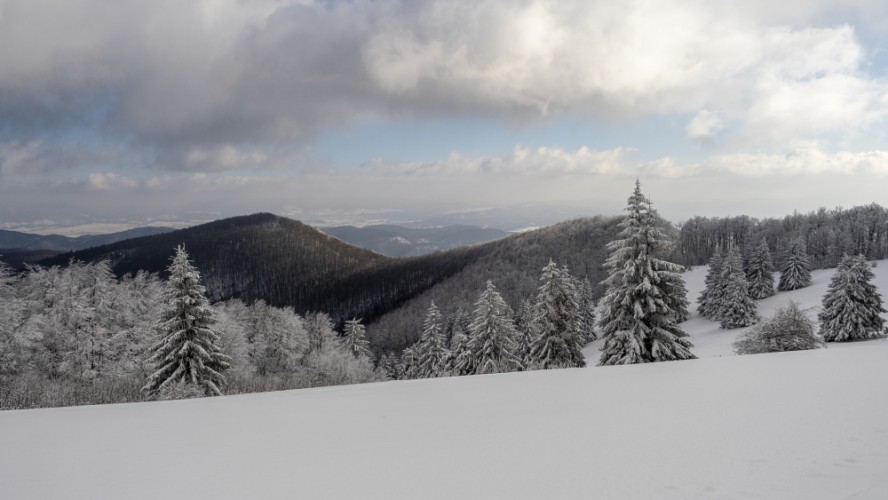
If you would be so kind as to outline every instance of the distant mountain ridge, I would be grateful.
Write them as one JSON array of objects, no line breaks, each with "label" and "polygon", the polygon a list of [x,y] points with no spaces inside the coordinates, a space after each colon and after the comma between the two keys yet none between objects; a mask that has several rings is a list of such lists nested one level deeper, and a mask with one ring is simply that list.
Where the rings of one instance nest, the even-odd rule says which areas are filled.
[{"label": "distant mountain ridge", "polygon": [[47,235],[33,234],[7,230],[0,230],[0,249],[41,250],[64,252],[81,250],[87,248],[109,244],[128,239],[154,235],[175,231],[171,227],[140,227],[118,232],[105,234],[89,235],[74,237],[53,234]]},{"label": "distant mountain ridge", "polygon": [[494,241],[509,236],[508,232],[495,228],[466,225],[452,225],[440,227],[420,228],[411,228],[395,225],[384,224],[360,227],[350,226],[322,227],[320,230],[345,242],[392,257],[405,257],[416,256]]}]

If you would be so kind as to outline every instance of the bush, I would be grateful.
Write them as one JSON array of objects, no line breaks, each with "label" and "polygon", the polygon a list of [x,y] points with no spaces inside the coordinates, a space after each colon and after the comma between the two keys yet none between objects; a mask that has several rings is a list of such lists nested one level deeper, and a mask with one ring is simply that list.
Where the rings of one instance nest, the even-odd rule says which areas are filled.
[{"label": "bush", "polygon": [[746,332],[734,345],[735,351],[739,354],[749,354],[805,350],[819,348],[824,346],[822,338],[814,332],[814,325],[812,320],[808,318],[795,302],[790,302],[788,306],[778,309],[773,317],[763,321]]}]

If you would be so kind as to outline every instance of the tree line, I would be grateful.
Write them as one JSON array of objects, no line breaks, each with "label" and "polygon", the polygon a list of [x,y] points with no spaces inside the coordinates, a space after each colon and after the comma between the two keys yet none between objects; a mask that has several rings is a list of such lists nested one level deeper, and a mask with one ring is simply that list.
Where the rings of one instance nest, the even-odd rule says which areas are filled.
[{"label": "tree line", "polygon": [[763,238],[771,249],[778,251],[777,258],[780,266],[782,256],[793,242],[802,242],[814,268],[825,268],[836,267],[844,255],[862,255],[871,260],[888,258],[888,210],[877,204],[871,204],[845,209],[840,207],[830,210],[823,208],[805,214],[797,213],[780,218],[759,219],[746,216],[726,217],[694,217],[679,224],[678,237],[671,259],[683,265],[700,265],[706,263],[718,247],[725,248],[731,242],[746,251],[747,247],[758,245]]}]

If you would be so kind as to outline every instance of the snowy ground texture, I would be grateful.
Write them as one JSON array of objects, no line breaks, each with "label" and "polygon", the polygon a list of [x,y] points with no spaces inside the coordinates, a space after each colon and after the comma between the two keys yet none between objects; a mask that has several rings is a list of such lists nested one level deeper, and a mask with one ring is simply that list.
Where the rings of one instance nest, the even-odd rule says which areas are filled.
[{"label": "snowy ground texture", "polygon": [[[888,342],[882,340],[836,345],[818,351],[733,357],[730,344],[742,330],[726,331],[695,316],[685,326],[694,339],[699,360],[668,363],[386,383],[171,402],[0,412],[0,498],[127,498],[488,499],[501,498],[780,498],[888,498]],[[818,306],[833,270],[814,271],[813,286],[761,301],[760,312],[767,315],[792,297],[805,308]],[[696,269],[687,275],[691,297],[698,295],[706,269]],[[888,292],[888,261],[874,269],[880,290]],[[598,358],[594,345],[585,349],[590,365]]]}]

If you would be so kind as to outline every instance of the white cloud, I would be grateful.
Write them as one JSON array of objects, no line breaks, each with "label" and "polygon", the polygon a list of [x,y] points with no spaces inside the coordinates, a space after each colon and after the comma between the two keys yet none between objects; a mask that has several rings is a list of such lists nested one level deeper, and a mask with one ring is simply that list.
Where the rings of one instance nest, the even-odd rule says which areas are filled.
[{"label": "white cloud", "polygon": [[629,149],[622,148],[600,151],[592,150],[584,146],[574,151],[569,151],[555,147],[543,147],[532,149],[517,145],[510,154],[504,155],[470,156],[455,152],[451,153],[445,160],[425,163],[391,163],[380,160],[366,164],[362,168],[364,173],[375,175],[418,175],[431,176],[476,175],[561,176],[579,174],[603,174],[620,173],[624,168],[621,159]]},{"label": "white cloud", "polygon": [[718,115],[708,110],[704,109],[697,113],[694,117],[688,124],[685,129],[686,136],[693,140],[703,142],[708,142],[713,140],[715,135],[724,128],[724,123]]},{"label": "white cloud", "polygon": [[88,185],[91,189],[99,191],[116,191],[135,188],[139,183],[135,180],[113,172],[104,172],[102,173],[90,173],[88,177]]},{"label": "white cloud", "polygon": [[871,179],[884,179],[888,174],[888,151],[872,151],[856,152],[842,151],[834,153],[828,153],[815,148],[797,150],[785,155],[767,154],[737,154],[714,156],[698,166],[696,170],[701,173],[721,172],[740,175],[760,177],[769,176],[808,176],[824,174],[861,174]]}]

